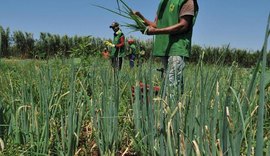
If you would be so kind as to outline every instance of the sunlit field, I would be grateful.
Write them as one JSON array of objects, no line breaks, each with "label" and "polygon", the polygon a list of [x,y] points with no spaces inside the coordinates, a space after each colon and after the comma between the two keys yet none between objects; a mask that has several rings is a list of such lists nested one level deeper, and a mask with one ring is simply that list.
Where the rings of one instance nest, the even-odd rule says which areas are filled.
[{"label": "sunlit field", "polygon": [[[0,63],[0,144],[2,155],[129,155],[220,155],[224,154],[233,155],[254,155],[257,126],[257,120],[259,97],[260,92],[259,87],[261,72],[256,67],[250,68],[239,68],[236,63],[231,66],[207,65],[201,61],[196,64],[187,64],[184,74],[184,93],[181,95],[174,86],[169,86],[161,77],[161,73],[155,69],[161,66],[159,62],[151,59],[130,70],[128,60],[124,61],[123,69],[119,72],[112,69],[109,61],[101,58],[91,58],[87,60],[75,59],[52,59],[47,61],[33,60],[2,59]],[[269,131],[270,126],[269,119],[269,76],[266,76],[265,87],[265,107],[263,143],[265,143],[264,154],[269,155]],[[161,89],[157,92],[153,88],[157,86]]]},{"label": "sunlit field", "polygon": [[[183,85],[171,84],[168,80],[169,73],[162,74],[160,58],[152,57],[155,37],[151,40],[141,40],[130,37],[135,47],[132,53],[141,59],[135,59],[135,67],[130,69],[128,55],[124,59],[122,70],[112,68],[111,60],[101,56],[101,51],[105,48],[112,52],[109,57],[123,57],[118,54],[114,56],[112,49],[116,46],[112,40],[97,38],[90,36],[64,36],[48,33],[40,33],[40,39],[34,39],[33,34],[16,31],[11,36],[9,28],[0,27],[0,156],[28,155],[33,156],[127,156],[270,156],[270,150],[270,62],[270,56],[268,47],[270,32],[270,16],[269,14],[264,42],[262,49],[248,54],[247,50],[231,49],[229,45],[221,48],[203,47],[192,45],[190,58],[185,58],[185,65]],[[133,20],[134,24],[126,24],[136,31],[148,30],[141,17],[134,14],[132,9],[125,4],[123,0],[117,0],[118,10],[125,15],[98,5],[95,6]],[[130,54],[131,46],[123,47],[123,56]],[[119,10],[121,4],[125,5],[124,11]]]}]

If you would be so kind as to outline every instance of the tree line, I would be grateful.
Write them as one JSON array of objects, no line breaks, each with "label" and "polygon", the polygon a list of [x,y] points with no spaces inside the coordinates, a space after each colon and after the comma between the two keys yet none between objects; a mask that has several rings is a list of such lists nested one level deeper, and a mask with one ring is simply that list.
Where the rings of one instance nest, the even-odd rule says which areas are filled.
[{"label": "tree line", "polygon": [[[38,39],[35,39],[33,33],[19,31],[15,31],[11,33],[9,28],[4,29],[1,25],[0,28],[0,58],[18,57],[26,59],[38,58],[41,59],[48,59],[54,57],[70,57],[93,56],[100,55],[100,52],[105,48],[104,41],[107,39],[89,36],[71,36],[65,35],[61,36],[57,34],[53,34],[49,33],[41,32]],[[234,62],[238,63],[239,66],[246,67],[250,67],[255,65],[257,61],[260,56],[259,51],[248,51],[244,49],[240,49],[230,48],[229,46],[219,47],[202,47],[198,45],[193,45],[192,48],[191,56],[187,61],[196,63],[202,55],[205,63],[213,64],[217,63],[221,63],[224,65],[230,65]],[[152,40],[148,40],[144,41],[136,39],[137,47],[143,47],[146,53],[145,57],[147,60],[150,56],[152,49]],[[270,55],[268,52],[268,67],[270,64]]]},{"label": "tree line", "polygon": [[[249,51],[244,49],[230,48],[229,45],[221,47],[202,47],[197,45],[193,45],[192,48],[192,53],[190,58],[189,59],[190,62],[197,62],[200,58],[201,54],[203,54],[203,58],[202,59],[205,63],[210,64],[231,65],[233,64],[231,63],[237,63],[239,67],[244,67],[248,68],[254,66],[258,61],[258,59],[261,59],[261,51],[257,50],[258,51]],[[269,68],[270,64],[270,54],[268,51],[267,58],[267,65]]]},{"label": "tree line", "polygon": [[61,35],[41,32],[38,39],[35,39],[33,33],[24,32],[20,31],[14,31],[12,35],[9,28],[4,29],[4,28],[0,26],[1,41],[0,56],[7,58],[11,57],[30,58],[36,58],[36,57],[44,59],[57,56],[70,57],[68,56],[80,55],[78,54],[73,54],[77,51],[74,49],[80,49],[83,45],[85,55],[95,55],[98,49],[101,49],[103,44],[103,39],[99,38],[94,38],[90,36],[78,36],[76,35],[71,37],[67,35],[59,36]]}]

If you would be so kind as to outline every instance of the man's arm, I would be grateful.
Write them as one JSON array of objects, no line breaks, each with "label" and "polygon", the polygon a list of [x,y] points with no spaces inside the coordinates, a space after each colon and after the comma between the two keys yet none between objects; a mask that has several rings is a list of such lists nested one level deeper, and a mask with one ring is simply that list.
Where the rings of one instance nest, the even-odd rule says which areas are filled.
[{"label": "man's arm", "polygon": [[150,35],[167,34],[181,34],[186,32],[190,30],[192,26],[192,24],[193,16],[189,15],[185,15],[180,18],[179,23],[176,24],[168,27],[162,28],[157,28],[150,26],[148,29],[147,34]]},{"label": "man's arm", "polygon": [[125,38],[126,37],[122,36],[120,38],[120,43],[115,45],[115,47],[119,48],[123,46],[124,46],[125,42]]}]

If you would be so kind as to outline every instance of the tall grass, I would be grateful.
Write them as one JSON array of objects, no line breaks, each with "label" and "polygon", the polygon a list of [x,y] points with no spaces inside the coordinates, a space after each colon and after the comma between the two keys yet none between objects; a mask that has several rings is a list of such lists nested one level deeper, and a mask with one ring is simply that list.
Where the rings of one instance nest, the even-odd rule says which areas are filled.
[{"label": "tall grass", "polygon": [[[118,73],[113,73],[113,70],[103,69],[100,73],[99,79],[93,78],[97,80],[92,84],[93,92],[92,100],[91,105],[95,110],[92,114],[94,126],[96,133],[96,143],[98,144],[99,150],[101,155],[114,155],[117,153],[119,146],[119,137],[120,131],[118,118],[119,112],[120,94],[119,77]],[[98,73],[100,71],[93,71],[92,74]]]},{"label": "tall grass", "polygon": [[[144,155],[181,155],[179,154],[189,155],[216,155],[220,154],[225,155],[240,155],[244,153],[251,155],[255,154],[251,150],[254,146],[254,141],[255,137],[261,137],[256,144],[256,152],[260,151],[259,155],[263,155],[264,142],[262,129],[264,116],[262,110],[258,112],[258,125],[254,114],[257,110],[257,101],[260,101],[259,108],[264,109],[264,100],[265,96],[264,92],[265,86],[264,80],[266,55],[266,45],[264,45],[264,55],[261,77],[260,99],[258,99],[255,86],[259,81],[257,76],[259,71],[258,65],[255,69],[251,80],[241,78],[238,72],[238,68],[236,64],[231,67],[224,74],[224,67],[216,67],[212,70],[206,69],[201,61],[193,73],[191,73],[187,79],[193,82],[186,85],[192,84],[185,94],[181,97],[174,98],[169,95],[175,91],[166,85],[161,89],[166,91],[166,95],[161,93],[158,99],[159,103],[152,102],[153,96],[150,88],[150,91],[141,93],[139,85],[136,89],[136,97],[134,105],[134,118],[138,147],[143,143],[147,147],[138,149]],[[145,83],[151,84],[150,76],[147,76],[140,79]],[[267,26],[266,39],[265,44],[269,35],[269,29]],[[148,97],[149,99],[143,98],[142,100],[141,97]],[[257,129],[253,128],[257,125]],[[145,75],[152,75],[150,73]],[[260,64],[261,58],[258,64]]]},{"label": "tall grass", "polygon": [[[201,62],[197,65],[189,65],[185,72],[185,93],[181,96],[174,96],[174,88],[166,85],[162,86],[159,73],[154,69],[158,66],[153,64],[150,71],[148,67],[152,63],[144,64],[139,73],[139,66],[132,71],[128,68],[124,68],[118,75],[114,75],[108,64],[100,66],[100,62],[94,63],[88,67],[84,68],[66,61],[66,65],[61,64],[62,60],[51,64],[46,64],[34,62],[30,62],[23,65],[9,67],[2,71],[0,80],[2,85],[0,90],[1,100],[1,110],[2,114],[1,127],[2,136],[7,149],[13,149],[18,153],[38,155],[54,154],[61,155],[72,155],[76,153],[92,153],[97,152],[103,155],[115,155],[119,153],[130,152],[143,155],[210,155],[217,155],[221,153],[229,155],[239,155],[253,148],[254,144],[256,119],[255,115],[258,97],[256,93],[256,88],[252,89],[249,100],[246,92],[252,77],[249,78],[250,71],[240,68],[235,65],[231,67],[207,66]],[[155,85],[160,85],[162,90],[156,97],[151,88]],[[149,85],[149,92],[145,85],[142,92],[139,85],[140,81]],[[135,96],[133,102],[130,87],[135,84]],[[22,76],[26,67],[28,71]],[[15,144],[23,148],[18,149]],[[85,126],[89,127],[87,132]],[[257,77],[254,83],[258,82]]]},{"label": "tall grass", "polygon": [[262,50],[262,65],[260,83],[260,88],[259,101],[258,116],[258,120],[256,136],[256,155],[261,156],[263,155],[264,140],[263,136],[264,128],[264,119],[265,101],[265,79],[266,67],[267,49],[268,40],[270,33],[270,15],[269,13],[268,20],[268,24],[267,24],[265,37],[264,44]]},{"label": "tall grass", "polygon": [[2,29],[0,29],[0,59],[2,56]]},{"label": "tall grass", "polygon": [[[76,76],[78,71],[72,70],[68,71],[64,68],[58,72],[58,68],[50,66],[52,65],[39,67],[39,65],[33,66],[29,65],[23,76],[16,73],[9,72],[3,76],[4,81],[7,80],[8,84],[2,86],[4,90],[8,90],[8,94],[1,94],[2,107],[4,107],[4,122],[9,125],[6,131],[12,144],[22,145],[24,148],[21,152],[26,154],[43,155],[51,154],[64,155],[70,155],[74,154],[78,145],[78,138],[80,135],[80,130],[85,113],[86,103],[85,98],[87,97],[80,79]],[[19,79],[14,80],[15,76]],[[6,114],[11,114],[10,116]]]}]

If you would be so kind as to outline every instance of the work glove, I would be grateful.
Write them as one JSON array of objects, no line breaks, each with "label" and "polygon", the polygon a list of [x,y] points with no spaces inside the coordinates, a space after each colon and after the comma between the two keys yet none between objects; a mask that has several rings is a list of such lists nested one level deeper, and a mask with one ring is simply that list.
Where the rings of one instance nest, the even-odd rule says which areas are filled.
[{"label": "work glove", "polygon": [[115,47],[115,45],[108,41],[106,41],[104,42],[106,46],[113,47]]}]

